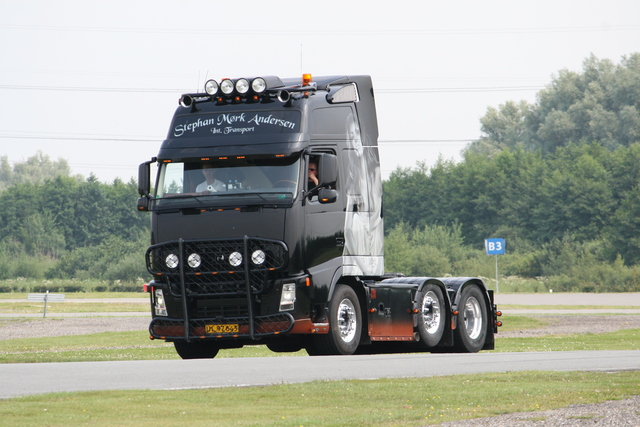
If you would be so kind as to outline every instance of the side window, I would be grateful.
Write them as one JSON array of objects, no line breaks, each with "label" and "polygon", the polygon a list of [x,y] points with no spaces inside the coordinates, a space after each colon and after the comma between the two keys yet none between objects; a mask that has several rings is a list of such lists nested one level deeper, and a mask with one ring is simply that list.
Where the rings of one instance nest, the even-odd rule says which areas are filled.
[{"label": "side window", "polygon": [[319,185],[319,169],[318,156],[313,156],[309,156],[307,171],[307,192],[313,189]]},{"label": "side window", "polygon": [[310,201],[319,201],[322,203],[332,203],[336,200],[337,194],[336,190],[337,178],[337,157],[332,149],[321,150],[316,150],[307,157],[307,196]]}]

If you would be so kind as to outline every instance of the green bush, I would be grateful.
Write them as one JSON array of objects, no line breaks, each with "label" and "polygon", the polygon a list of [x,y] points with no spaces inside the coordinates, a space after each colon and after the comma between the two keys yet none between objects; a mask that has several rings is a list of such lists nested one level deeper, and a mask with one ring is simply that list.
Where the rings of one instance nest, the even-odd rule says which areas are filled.
[{"label": "green bush", "polygon": [[620,258],[612,264],[576,265],[563,274],[548,277],[548,287],[554,291],[569,292],[594,292],[598,293],[609,292],[636,292],[640,291],[640,268],[624,266]]},{"label": "green bush", "polygon": [[142,284],[127,283],[115,282],[109,286],[108,290],[112,292],[140,292],[142,289]]},{"label": "green bush", "polygon": [[26,254],[22,254],[12,259],[13,269],[12,273],[14,277],[20,277],[34,279],[43,279],[48,269],[52,266],[54,262],[51,258],[44,256],[29,256]]},{"label": "green bush", "polygon": [[132,254],[118,260],[118,262],[112,264],[107,267],[102,276],[105,280],[127,282],[134,282],[138,281],[142,278],[149,276],[148,272],[145,265],[144,257],[137,254]]},{"label": "green bush", "polygon": [[76,278],[82,280],[105,280],[112,281],[119,280],[125,282],[135,282],[138,278],[148,276],[144,259],[147,243],[145,239],[141,238],[137,240],[128,240],[116,237],[112,237],[98,245],[78,248],[63,255],[47,273],[47,278],[53,279],[68,278]]}]

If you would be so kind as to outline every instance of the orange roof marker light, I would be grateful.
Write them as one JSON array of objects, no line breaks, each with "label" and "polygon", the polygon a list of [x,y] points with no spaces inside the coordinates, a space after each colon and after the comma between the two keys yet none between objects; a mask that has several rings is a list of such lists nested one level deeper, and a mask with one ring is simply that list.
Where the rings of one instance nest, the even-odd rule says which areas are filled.
[{"label": "orange roof marker light", "polygon": [[304,73],[302,76],[302,86],[309,86],[312,81],[312,75],[309,73]]}]

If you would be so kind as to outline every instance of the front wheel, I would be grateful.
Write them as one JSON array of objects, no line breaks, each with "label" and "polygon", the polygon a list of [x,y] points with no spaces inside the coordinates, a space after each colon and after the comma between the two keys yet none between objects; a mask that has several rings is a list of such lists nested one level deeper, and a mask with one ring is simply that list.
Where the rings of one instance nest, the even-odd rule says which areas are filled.
[{"label": "front wheel", "polygon": [[433,284],[427,284],[419,293],[417,299],[419,305],[418,308],[420,311],[418,315],[418,330],[420,338],[427,348],[432,348],[438,345],[444,333],[445,327],[445,312],[446,308],[443,295],[441,288]]},{"label": "front wheel", "polygon": [[355,292],[352,288],[346,285],[337,285],[328,307],[330,328],[328,334],[317,335],[313,337],[311,345],[307,347],[307,352],[311,355],[349,355],[354,354],[358,347],[360,339],[362,326],[362,321],[359,301]]},{"label": "front wheel", "polygon": [[214,342],[198,341],[193,341],[189,342],[183,341],[175,341],[174,346],[177,352],[182,359],[200,359],[213,358],[217,355],[219,348]]},{"label": "front wheel", "polygon": [[455,332],[455,347],[457,351],[473,353],[480,351],[483,347],[486,339],[488,320],[487,310],[482,292],[477,286],[468,286],[463,289],[458,309],[459,312]]},{"label": "front wheel", "polygon": [[273,343],[267,344],[267,348],[269,348],[272,352],[281,353],[291,353],[300,351],[303,347],[302,343],[295,341],[297,342],[283,342]]}]

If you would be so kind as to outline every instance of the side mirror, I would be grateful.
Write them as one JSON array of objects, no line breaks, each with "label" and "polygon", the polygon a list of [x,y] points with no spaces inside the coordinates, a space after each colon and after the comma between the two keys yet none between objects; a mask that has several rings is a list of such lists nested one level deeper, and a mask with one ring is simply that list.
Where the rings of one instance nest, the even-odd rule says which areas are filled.
[{"label": "side mirror", "polygon": [[138,191],[140,196],[150,196],[150,164],[155,162],[157,158],[152,158],[152,160],[143,163],[139,165],[138,174]]},{"label": "side mirror", "polygon": [[327,204],[336,202],[337,198],[337,191],[334,189],[325,188],[321,188],[318,192],[318,201],[322,204]]},{"label": "side mirror", "polygon": [[335,186],[337,179],[337,157],[332,154],[323,153],[319,156],[318,169],[318,177],[320,178],[319,187],[328,187]]}]

